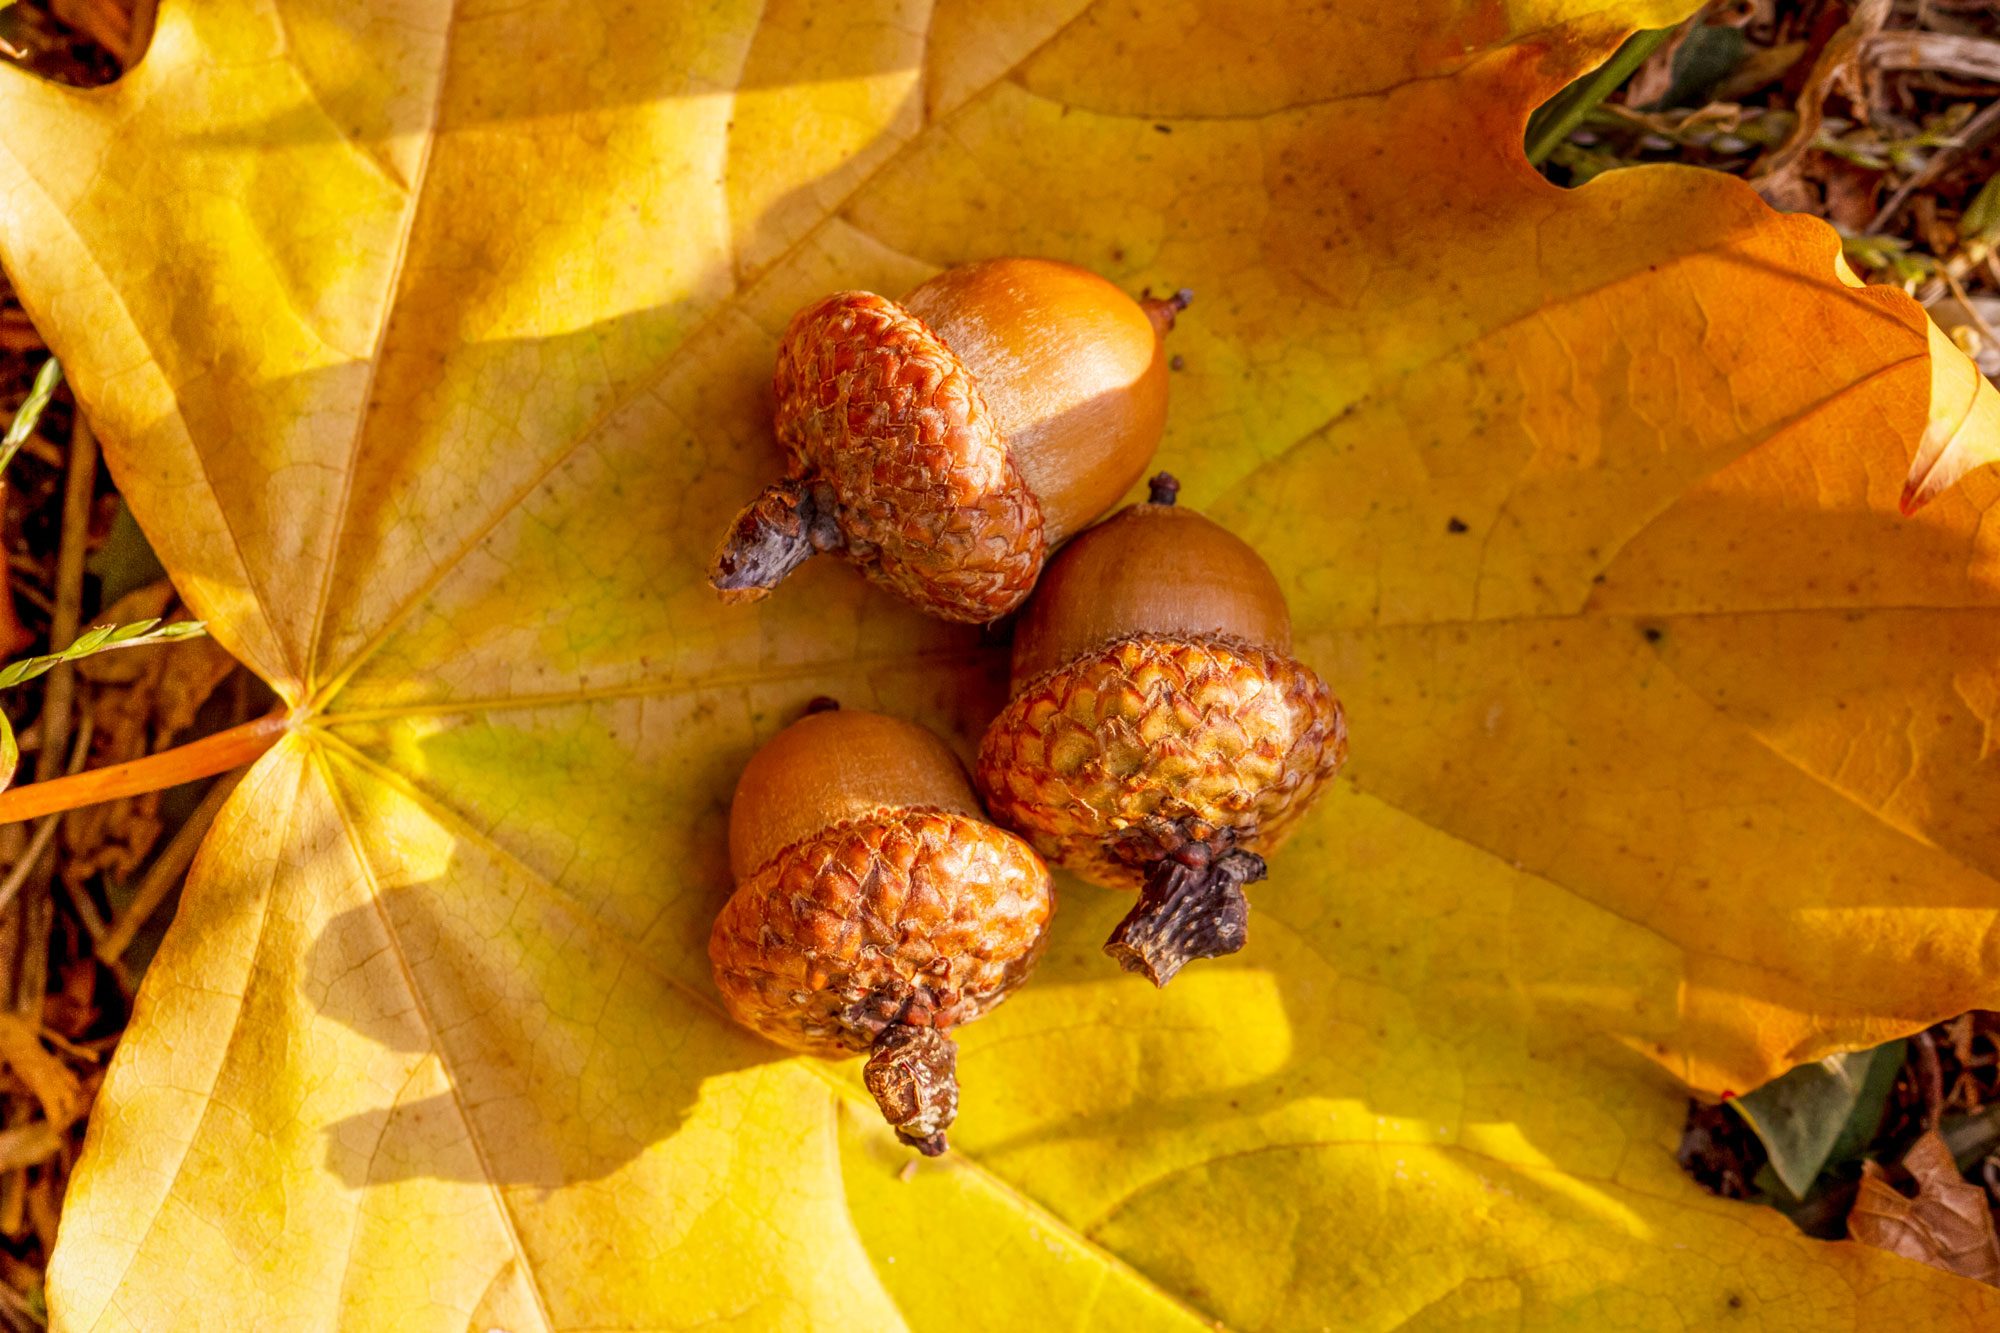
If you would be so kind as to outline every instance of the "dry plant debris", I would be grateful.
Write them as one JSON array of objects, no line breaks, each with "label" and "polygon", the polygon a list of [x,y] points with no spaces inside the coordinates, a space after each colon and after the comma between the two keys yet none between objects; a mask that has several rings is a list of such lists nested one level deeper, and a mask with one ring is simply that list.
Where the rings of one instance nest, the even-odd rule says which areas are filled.
[{"label": "dry plant debris", "polygon": [[[1987,374],[2000,373],[2000,259],[2000,8],[1989,4],[1748,0],[1710,5],[1678,26],[1637,41],[1647,49],[1629,77],[1550,152],[1544,168],[1553,179],[1578,186],[1613,168],[1659,161],[1690,163],[1743,175],[1776,207],[1820,215],[1842,232],[1847,259],[1864,279],[1904,286]],[[1973,1177],[1989,1188],[1955,1196],[2000,1206],[2000,1158],[1992,1158],[1998,1014],[1975,1011],[1856,1058],[1890,1056],[1895,1082],[1862,1090],[1808,1068],[1818,1085],[1793,1084],[1807,1111],[1834,1117],[1816,1128],[1819,1160],[1806,1162],[1804,1186],[1771,1154],[1798,1147],[1782,1126],[1749,1127],[1760,1116],[1750,1097],[1736,1108],[1691,1102],[1680,1153],[1688,1173],[1718,1195],[1771,1201],[1813,1235],[1848,1235],[1847,1211],[1858,1193],[1882,1201],[1884,1164],[1921,1151],[1939,1122],[1952,1128]]]},{"label": "dry plant debris", "polygon": [[[225,778],[0,829],[0,1259],[0,1329],[35,1330],[46,1321],[43,1276],[65,1190],[105,1065],[126,1020],[138,976],[157,941],[199,838],[232,780]],[[74,625],[185,615],[88,445],[90,482],[65,500],[65,480],[79,453],[73,402],[59,389],[49,410],[3,474],[4,519],[0,519],[0,664],[65,646],[59,619]],[[48,773],[118,762],[245,719],[265,707],[266,692],[210,640],[196,639],[152,650],[86,659],[56,693],[68,716],[58,728],[47,715],[49,676],[0,694],[0,703],[18,729],[26,767]],[[0,45],[8,57],[64,82],[95,86],[116,77],[133,37],[133,13],[122,0],[31,1],[0,8]],[[0,428],[15,418],[49,356],[41,336],[0,277]],[[52,732],[83,739],[84,746],[40,763]]]},{"label": "dry plant debris", "polygon": [[1854,1240],[1991,1285],[2000,1284],[2000,1237],[1996,1237],[1994,1215],[1986,1191],[1965,1181],[1944,1138],[1930,1129],[1913,1144],[1901,1163],[1915,1190],[1910,1196],[1898,1190],[1880,1166],[1867,1162],[1847,1227]]},{"label": "dry plant debris", "polygon": [[[1684,1107],[1657,1064],[1715,1093],[1882,1032],[1887,1013],[1946,1013],[1986,999],[1991,979],[1930,958],[1917,996],[1908,941],[1875,928],[1890,875],[1980,894],[1993,871],[1967,833],[1994,797],[1961,757],[1972,704],[1950,713],[1922,771],[1892,791],[1842,790],[1839,708],[1882,720],[1984,689],[1995,654],[1974,623],[1911,657],[1911,605],[1948,617],[1991,593],[1963,557],[1995,492],[1980,474],[1904,522],[1895,493],[1931,420],[1933,366],[1963,389],[1969,371],[1898,298],[1839,287],[1823,230],[1774,220],[1713,177],[1631,175],[1570,196],[1525,187],[1493,134],[1617,37],[1601,24],[1526,53],[1450,24],[1422,52],[1299,32],[1294,87],[1249,52],[1136,30],[1115,10],[1018,38],[1018,54],[980,65],[962,33],[850,55],[896,95],[861,108],[775,7],[747,76],[733,143],[781,145],[785,168],[726,175],[727,255],[709,254],[705,185],[625,169],[683,100],[622,96],[519,6],[502,41],[455,45],[481,77],[414,101],[482,122],[469,140],[436,135],[427,184],[344,221],[410,261],[426,306],[348,311],[386,360],[361,379],[407,396],[384,407],[327,380],[327,412],[302,414],[247,376],[227,319],[200,326],[234,434],[196,442],[289,463],[324,444],[333,468],[269,468],[295,485],[363,455],[356,528],[280,533],[227,487],[175,508],[115,413],[104,424],[147,525],[182,568],[216,513],[240,517],[277,609],[258,625],[241,597],[226,628],[291,704],[336,711],[267,757],[259,803],[233,801],[154,993],[210,1005],[247,911],[345,892],[332,922],[288,918],[248,961],[269,997],[333,996],[250,1025],[188,1024],[253,1125],[300,1127],[295,1089],[324,1093],[305,1131],[239,1155],[228,1124],[155,1101],[166,1034],[134,1030],[98,1168],[70,1201],[71,1302],[272,1316],[285,1296],[227,1257],[253,1236],[328,1303],[408,1288],[531,1327],[555,1305],[607,1324],[727,1316],[748,1295],[798,1322],[892,1323],[949,1301],[897,1257],[952,1247],[996,1322],[1086,1305],[1109,1323],[1305,1324],[1338,1309],[1386,1324],[1468,1299],[1660,1327],[1800,1300],[1848,1318],[1993,1316],[2000,1304],[1864,1248],[1810,1244],[1768,1212],[1720,1208],[1642,1144],[1667,1141]],[[1296,843],[1328,871],[1281,900],[1246,962],[1185,978],[1147,1022],[1059,939],[1041,982],[996,1016],[960,1159],[909,1173],[854,1111],[860,1088],[725,1031],[682,947],[713,906],[720,789],[794,693],[891,700],[960,735],[998,691],[992,653],[830,575],[727,625],[660,578],[706,557],[670,523],[606,523],[610,503],[683,518],[742,502],[768,465],[754,383],[782,314],[839,277],[907,286],[964,249],[1064,253],[1132,279],[1212,280],[1219,294],[1190,335],[1163,464],[1225,478],[1230,518],[1267,543],[1309,639],[1382,735]],[[51,908],[54,961],[32,987],[44,1047],[93,1092],[83,1057],[121,1024],[83,920]],[[623,216],[645,217],[643,262],[606,267],[635,288],[487,289],[476,256],[543,273],[580,253],[617,254]],[[132,1252],[137,1151],[169,1134],[193,1145],[154,1251]],[[414,121],[356,164],[335,136],[286,142],[301,168],[397,179]],[[0,1224],[45,1240],[57,1196],[38,1166],[0,1178]],[[468,448],[501,495],[446,513],[420,470]],[[168,181],[215,126],[136,122],[129,140]],[[706,68],[700,37],[641,25],[615,45],[670,72]],[[470,200],[449,236],[409,231],[418,201],[463,180],[520,194]],[[83,301],[50,321],[88,394],[104,381]],[[91,116],[3,78],[0,101],[60,137]],[[359,68],[440,77],[411,32],[383,30]],[[579,234],[536,212],[552,172],[604,207]],[[192,282],[268,313],[266,296],[204,251]],[[498,178],[462,150],[500,138],[540,165],[533,179]],[[1299,1261],[1369,1222],[1371,1271]],[[1142,119],[1084,101],[1108,71],[1134,71]],[[1595,823],[1525,817],[1519,794],[1590,802]],[[249,76],[191,47],[160,80]],[[1771,333],[1823,328],[1830,357],[1775,356]],[[1215,1247],[1245,1197],[1268,1202],[1247,1245]],[[343,1283],[356,1236],[370,1242],[381,1286]],[[854,626],[835,654],[814,657],[806,621]],[[1119,210],[1068,208],[1115,167]],[[801,139],[801,118],[865,128],[854,143]],[[28,727],[49,773],[80,752]],[[1103,935],[1110,913],[1084,903],[1069,939]],[[199,1173],[219,1159],[235,1167],[224,1208]],[[76,431],[44,441],[58,492]],[[1716,799],[1698,812],[1659,799],[1696,781]],[[62,734],[95,727],[88,680]],[[17,1129],[48,1117],[21,1077]],[[1920,903],[1910,915],[1949,932],[1955,907]],[[120,222],[186,218],[135,198]],[[383,1218],[454,1250],[437,1262]],[[1848,16],[1802,40],[1813,62]],[[689,1263],[759,1247],[757,1265]],[[311,245],[259,251],[310,267]],[[251,863],[285,875],[245,893]],[[320,123],[304,100],[273,123]],[[1562,384],[1516,372],[1560,361]],[[1727,1278],[1689,1279],[1691,1252]],[[167,292],[126,304],[158,319]],[[588,114],[542,114],[558,93]]]},{"label": "dry plant debris", "polygon": [[1820,215],[1840,229],[1848,260],[1863,279],[1905,286],[1989,373],[2000,371],[2000,263],[1993,252],[2000,228],[2000,8],[1979,0],[1803,0],[1738,0],[1710,5],[1666,34],[1627,83],[1604,99],[1548,157],[1543,169],[1562,183],[1581,184],[1614,167],[1666,161],[1705,166],[1745,176],[1778,208]]}]

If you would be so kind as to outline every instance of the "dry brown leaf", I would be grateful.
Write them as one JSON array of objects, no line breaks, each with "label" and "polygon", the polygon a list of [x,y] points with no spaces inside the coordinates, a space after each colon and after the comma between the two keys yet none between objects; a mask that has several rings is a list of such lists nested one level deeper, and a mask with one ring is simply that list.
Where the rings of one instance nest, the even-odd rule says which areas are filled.
[{"label": "dry brown leaf", "polygon": [[1816,173],[1824,189],[1822,215],[1844,231],[1856,234],[1864,230],[1876,212],[1880,174],[1844,161],[1830,160]]},{"label": "dry brown leaf", "polygon": [[15,352],[33,351],[43,346],[42,340],[25,313],[16,309],[0,310],[0,351]]},{"label": "dry brown leaf", "polygon": [[24,1294],[41,1291],[41,1274],[33,1267],[0,1249],[0,1283],[15,1292]]},{"label": "dry brown leaf", "polygon": [[95,1002],[96,968],[95,958],[74,959],[60,967],[60,986],[44,997],[42,1022],[52,1041],[62,1038],[73,1040],[81,1036],[96,1021],[99,1012]]},{"label": "dry brown leaf", "polygon": [[1753,48],[1738,67],[1715,88],[1713,98],[1716,102],[1735,103],[1788,74],[1809,49],[1808,42],[1792,41],[1777,46]]},{"label": "dry brown leaf", "polygon": [[1799,170],[1805,155],[1815,140],[1824,117],[1824,103],[1829,92],[1838,90],[1855,106],[1858,117],[1865,120],[1871,39],[1880,33],[1892,10],[1891,0],[1860,0],[1846,24],[1825,45],[1796,101],[1797,123],[1786,141],[1760,164],[1751,181],[1774,207],[1795,210],[1810,207],[1810,189]]},{"label": "dry brown leaf", "polygon": [[1984,1190],[1965,1181],[1940,1133],[1932,1129],[1919,1138],[1902,1160],[1917,1182],[1916,1197],[1906,1197],[1892,1186],[1879,1166],[1869,1162],[1849,1219],[1849,1234],[1855,1241],[1992,1285],[2000,1285],[2000,1243]]},{"label": "dry brown leaf", "polygon": [[37,1026],[12,1013],[0,1013],[0,1057],[26,1084],[40,1103],[49,1120],[58,1126],[67,1128],[78,1118],[83,1102],[79,1081],[67,1065],[43,1046]]},{"label": "dry brown leaf", "polygon": [[61,1187],[58,1177],[52,1172],[44,1170],[33,1174],[24,1194],[28,1220],[44,1253],[52,1253],[55,1244],[61,1203]]},{"label": "dry brown leaf", "polygon": [[0,1172],[37,1165],[55,1155],[64,1141],[64,1133],[46,1120],[37,1120],[22,1125],[0,1130]]},{"label": "dry brown leaf", "polygon": [[64,23],[82,33],[104,48],[121,64],[130,63],[134,23],[131,3],[118,0],[51,0],[50,10]]}]

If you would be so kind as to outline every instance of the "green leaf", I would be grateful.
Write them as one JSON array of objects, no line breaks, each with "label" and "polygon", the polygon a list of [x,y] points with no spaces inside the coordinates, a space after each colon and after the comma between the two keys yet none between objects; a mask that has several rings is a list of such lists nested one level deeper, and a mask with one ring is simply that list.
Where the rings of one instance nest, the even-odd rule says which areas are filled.
[{"label": "green leaf", "polygon": [[1711,100],[1718,86],[1738,69],[1751,48],[1740,29],[1718,25],[1703,25],[1693,28],[1673,56],[1671,82],[1666,92],[1646,110],[1702,107]]},{"label": "green leaf", "polygon": [[1731,1103],[1765,1144],[1775,1176],[1794,1197],[1803,1198],[1826,1163],[1864,1147],[1879,1126],[1882,1109],[1907,1046],[1900,1039],[1869,1050],[1849,1052],[1796,1068]]},{"label": "green leaf", "polygon": [[1854,1161],[1865,1153],[1880,1128],[1899,1071],[1907,1055],[1907,1040],[1898,1039],[1875,1049],[1853,1112],[1828,1154],[1826,1161],[1828,1166]]},{"label": "green leaf", "polygon": [[130,592],[166,577],[164,568],[122,498],[116,509],[110,530],[103,542],[88,558],[85,568],[99,579],[102,606],[110,606]]}]

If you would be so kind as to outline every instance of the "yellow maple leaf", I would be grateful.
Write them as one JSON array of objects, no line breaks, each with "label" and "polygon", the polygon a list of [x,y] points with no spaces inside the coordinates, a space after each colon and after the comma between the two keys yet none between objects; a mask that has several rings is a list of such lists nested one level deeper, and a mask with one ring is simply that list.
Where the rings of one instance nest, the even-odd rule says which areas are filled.
[{"label": "yellow maple leaf", "polygon": [[[50,1278],[58,1328],[1209,1327],[1384,1327],[1993,1326],[2000,1293],[1704,1195],[1673,1164],[1685,1089],[1741,1090],[1792,1064],[1997,1001],[2000,649],[1995,396],[1903,296],[1844,285],[1827,227],[1770,213],[1737,181],[1678,169],[1614,173],[1573,194],[1543,184],[1518,151],[1526,111],[1637,27],[1676,19],[1686,0],[1605,11],[1576,0],[1234,7],[732,0],[712,6],[170,3],[146,61],[115,89],[77,94],[0,70],[0,253],[102,432],[118,480],[191,606],[287,703],[289,723],[219,815],[95,1110]],[[842,286],[899,293],[948,262],[1007,252],[1069,258],[1137,288],[1192,286],[1163,457],[1199,506],[1258,543],[1292,593],[1301,651],[1350,705],[1352,769],[1254,891],[1250,948],[1154,992],[1097,954],[1122,896],[1066,882],[1052,950],[1029,988],[964,1035],[955,1153],[911,1175],[849,1066],[788,1058],[720,1017],[702,945],[724,893],[726,793],[752,746],[818,693],[917,717],[969,746],[998,705],[1005,663],[972,632],[926,621],[825,561],[752,610],[719,606],[701,576],[721,521],[773,471],[766,393],[775,337],[792,308]]]}]

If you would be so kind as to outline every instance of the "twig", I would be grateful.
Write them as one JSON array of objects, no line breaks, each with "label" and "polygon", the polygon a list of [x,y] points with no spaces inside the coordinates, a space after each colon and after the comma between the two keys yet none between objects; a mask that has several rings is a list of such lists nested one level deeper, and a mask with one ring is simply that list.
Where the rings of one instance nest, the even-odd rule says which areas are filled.
[{"label": "twig", "polygon": [[[60,815],[50,815],[38,826],[27,849],[11,868],[4,880],[0,880],[0,911],[5,911],[34,873],[34,868],[42,859],[61,824]],[[94,727],[94,719],[87,711],[80,727],[68,771],[73,774],[81,770]]]},{"label": "twig", "polygon": [[13,595],[25,599],[44,613],[52,616],[54,611],[54,603],[47,595],[33,585],[22,581],[10,581],[9,590]]},{"label": "twig", "polygon": [[1924,1126],[1926,1130],[1937,1130],[1941,1118],[1943,1098],[1942,1071],[1934,1039],[1928,1031],[1917,1033],[1912,1040],[1916,1055],[1916,1066],[1925,1107]]},{"label": "twig", "polygon": [[[50,627],[50,643],[70,643],[76,638],[81,618],[84,570],[98,459],[97,440],[82,410],[73,415],[55,579],[55,608]],[[13,1010],[38,1020],[47,988],[48,945],[54,919],[54,905],[48,890],[53,874],[53,859],[44,857],[30,862],[29,878],[15,899],[19,916],[18,951],[13,961]],[[48,672],[40,718],[43,749],[37,757],[36,779],[52,779],[68,745],[76,701],[75,666],[65,663]],[[11,1198],[0,1199],[6,1215],[0,1222],[15,1221]],[[11,1182],[20,1173],[9,1173],[8,1197],[17,1194]]]},{"label": "twig", "polygon": [[25,852],[10,870],[4,881],[0,881],[0,908],[11,904],[29,878],[33,868],[47,851],[60,827],[60,817],[51,816],[44,819],[38,827]]},{"label": "twig", "polygon": [[[0,914],[15,906],[15,901],[45,858],[63,821],[59,814],[44,819],[23,854],[0,884]],[[25,1168],[14,1168],[0,1175],[0,1227],[10,1235],[18,1234],[27,1197],[27,1174]],[[42,907],[40,931],[30,930],[28,904],[19,905],[20,938],[40,938],[42,954],[46,956],[48,921],[52,913],[46,891],[39,897]],[[69,767],[72,774],[80,769],[88,751],[95,718],[86,710],[79,729]],[[16,972],[16,1009],[24,1008],[22,1001],[27,988],[22,983],[33,976],[37,990],[46,991],[45,960],[41,971],[19,966]],[[8,1105],[3,1119],[9,1128],[17,1127],[33,1114],[27,1104],[16,1100]],[[38,995],[31,1015],[39,1027],[42,1001]]]},{"label": "twig", "polygon": [[[107,927],[104,918],[86,892],[73,883],[67,876],[58,876],[55,880],[63,885],[65,893],[94,946],[106,935]],[[50,822],[55,822],[53,815]]]},{"label": "twig", "polygon": [[1952,293],[1966,313],[1973,325],[1986,341],[1987,346],[2000,349],[2000,337],[1970,299],[1957,276],[1946,265],[1940,270]]},{"label": "twig", "polygon": [[1979,144],[2000,125],[2000,101],[1994,101],[1985,107],[1929,158],[1921,169],[1894,192],[1867,225],[1865,234],[1879,234],[1915,193],[1929,185],[1961,153]]},{"label": "twig", "polygon": [[97,957],[108,966],[116,966],[138,932],[163,903],[187,869],[215,817],[239,780],[241,775],[225,775],[217,780],[144,874],[131,900],[94,947]]},{"label": "twig", "polygon": [[1890,0],[1858,0],[1849,17],[1822,48],[1796,101],[1796,121],[1787,139],[1759,160],[1748,179],[1769,202],[1797,181],[1798,164],[1816,140],[1823,122],[1826,96],[1837,83],[1858,108],[1866,99],[1867,62],[1863,59],[1868,39],[1880,30],[1892,12]]},{"label": "twig", "polygon": [[43,1327],[43,1322],[20,1294],[4,1283],[0,1283],[0,1310],[4,1310],[14,1328],[24,1328],[38,1329]]},{"label": "twig", "polygon": [[[81,615],[83,579],[88,541],[88,525],[94,492],[97,460],[96,438],[80,410],[76,415],[64,495],[63,519],[55,580],[55,610],[50,629],[51,644],[69,644],[77,638]],[[75,687],[75,668],[64,662],[48,673],[42,710],[43,749],[37,760],[37,781],[53,777],[67,744]]]},{"label": "twig", "polygon": [[2000,43],[1986,38],[1901,29],[1871,33],[1862,44],[1863,61],[1874,69],[1947,73],[1984,82],[2000,82]]},{"label": "twig", "polygon": [[1961,251],[1943,259],[1938,268],[1937,274],[1914,292],[1914,300],[1926,309],[1940,299],[1961,274],[1970,271],[1977,266],[1970,256]]}]

